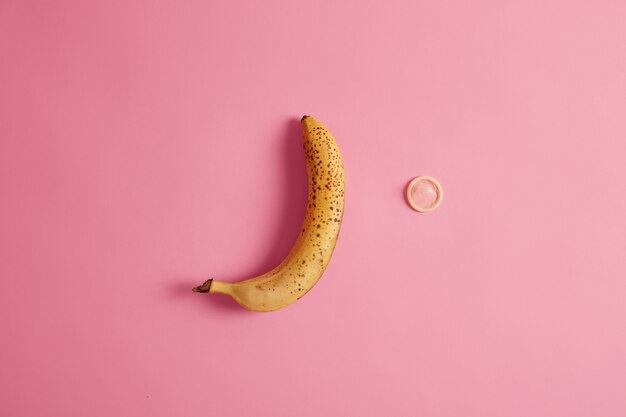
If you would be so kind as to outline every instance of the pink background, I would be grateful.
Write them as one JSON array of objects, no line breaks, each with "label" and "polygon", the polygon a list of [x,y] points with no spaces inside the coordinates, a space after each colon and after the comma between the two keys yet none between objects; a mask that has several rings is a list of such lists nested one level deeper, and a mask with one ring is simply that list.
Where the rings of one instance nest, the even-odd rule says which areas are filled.
[{"label": "pink background", "polygon": [[[42,1],[0,1],[0,338],[0,415],[5,416],[505,416],[626,416],[626,32],[625,1],[315,1]],[[303,113],[316,115],[335,135],[343,153],[347,175],[347,207],[338,247],[325,276],[303,300],[273,314],[245,312],[225,297],[193,294],[191,288],[210,276],[234,281],[268,270],[282,259],[297,235],[305,207],[306,181],[298,120]],[[440,209],[426,215],[413,212],[403,200],[404,184],[419,173],[439,178],[446,194]]]}]

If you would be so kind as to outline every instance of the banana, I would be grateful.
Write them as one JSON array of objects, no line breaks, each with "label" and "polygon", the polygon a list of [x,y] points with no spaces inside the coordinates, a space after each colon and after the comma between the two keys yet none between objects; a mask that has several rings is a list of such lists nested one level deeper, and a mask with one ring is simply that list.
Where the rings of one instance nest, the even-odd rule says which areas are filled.
[{"label": "banana", "polygon": [[339,233],[344,212],[345,192],[345,180],[343,164],[338,147],[331,133],[313,117],[305,115],[301,120],[303,136],[305,159],[308,175],[308,204],[300,234],[286,258],[274,269],[262,275],[242,281],[233,283],[210,279],[192,290],[195,292],[227,294],[248,310],[264,312],[273,311],[286,306],[300,299],[317,283],[327,266],[334,250]]}]

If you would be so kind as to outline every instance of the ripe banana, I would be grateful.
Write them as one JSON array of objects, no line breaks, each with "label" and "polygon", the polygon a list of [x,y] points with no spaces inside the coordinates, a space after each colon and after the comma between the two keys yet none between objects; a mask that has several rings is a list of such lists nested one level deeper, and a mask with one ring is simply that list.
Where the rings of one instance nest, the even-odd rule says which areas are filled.
[{"label": "ripe banana", "polygon": [[331,133],[313,117],[304,115],[301,120],[303,136],[305,159],[308,175],[308,204],[300,234],[286,258],[274,269],[262,275],[242,281],[233,283],[210,279],[192,290],[198,292],[219,293],[229,295],[242,306],[253,311],[273,311],[289,305],[304,296],[318,281],[328,264],[335,247],[341,225],[344,210],[345,192],[344,168],[338,147]]}]

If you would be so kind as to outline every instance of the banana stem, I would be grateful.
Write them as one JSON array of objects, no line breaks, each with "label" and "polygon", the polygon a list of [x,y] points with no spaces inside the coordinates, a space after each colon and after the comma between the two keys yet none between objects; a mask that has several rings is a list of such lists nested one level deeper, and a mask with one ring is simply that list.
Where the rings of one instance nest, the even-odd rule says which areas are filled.
[{"label": "banana stem", "polygon": [[201,285],[192,289],[193,292],[198,292],[205,293],[210,291],[211,286],[213,279],[208,279]]}]

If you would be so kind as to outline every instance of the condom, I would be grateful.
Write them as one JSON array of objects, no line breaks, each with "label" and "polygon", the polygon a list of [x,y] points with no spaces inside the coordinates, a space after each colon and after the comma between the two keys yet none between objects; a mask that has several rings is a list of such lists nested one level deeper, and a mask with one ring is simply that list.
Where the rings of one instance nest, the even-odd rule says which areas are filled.
[{"label": "condom", "polygon": [[406,191],[406,198],[409,205],[415,210],[419,212],[427,212],[435,210],[441,203],[443,196],[443,191],[438,181],[430,176],[418,176],[411,180],[408,185]]}]

